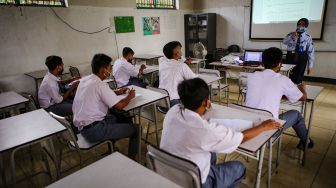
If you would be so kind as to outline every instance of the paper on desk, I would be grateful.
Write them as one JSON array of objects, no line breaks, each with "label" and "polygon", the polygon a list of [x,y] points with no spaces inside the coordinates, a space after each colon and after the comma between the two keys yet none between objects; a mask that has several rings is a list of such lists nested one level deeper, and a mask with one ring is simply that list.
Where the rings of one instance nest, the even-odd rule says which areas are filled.
[{"label": "paper on desk", "polygon": [[238,132],[241,132],[248,129],[253,127],[253,123],[252,121],[237,119],[218,119],[212,118],[208,121],[211,123],[216,123],[227,127]]},{"label": "paper on desk", "polygon": [[[128,93],[120,95],[116,96],[121,100],[127,97],[128,95]],[[141,96],[141,94],[137,93],[136,93],[134,98]]]}]

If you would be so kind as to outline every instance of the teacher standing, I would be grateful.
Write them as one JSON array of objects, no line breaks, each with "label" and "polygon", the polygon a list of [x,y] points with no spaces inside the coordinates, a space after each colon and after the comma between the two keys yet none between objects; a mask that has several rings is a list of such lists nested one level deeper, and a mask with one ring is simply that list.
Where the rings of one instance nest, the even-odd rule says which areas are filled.
[{"label": "teacher standing", "polygon": [[297,27],[296,31],[288,33],[283,40],[283,44],[287,45],[287,49],[286,62],[290,64],[294,64],[296,65],[290,75],[290,79],[296,84],[301,84],[302,82],[305,71],[307,68],[307,76],[311,73],[313,67],[314,61],[314,48],[312,38],[307,32],[307,29],[309,24],[309,20],[305,18],[301,18],[297,23]]}]

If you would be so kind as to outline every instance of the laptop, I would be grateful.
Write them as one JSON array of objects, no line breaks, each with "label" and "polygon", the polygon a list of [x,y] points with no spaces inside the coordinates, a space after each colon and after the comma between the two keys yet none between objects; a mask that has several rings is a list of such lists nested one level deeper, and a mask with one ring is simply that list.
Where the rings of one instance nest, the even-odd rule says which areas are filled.
[{"label": "laptop", "polygon": [[260,66],[262,63],[262,52],[249,51],[245,51],[244,56],[244,61],[243,66]]}]

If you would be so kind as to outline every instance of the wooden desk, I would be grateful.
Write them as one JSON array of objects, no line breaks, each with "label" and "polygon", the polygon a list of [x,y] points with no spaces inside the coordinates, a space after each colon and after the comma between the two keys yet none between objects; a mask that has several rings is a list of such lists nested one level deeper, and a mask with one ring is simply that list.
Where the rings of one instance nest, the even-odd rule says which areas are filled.
[{"label": "wooden desk", "polygon": [[25,98],[17,93],[13,91],[8,91],[10,92],[6,92],[0,93],[0,110],[2,109],[11,107],[28,102],[29,100]]},{"label": "wooden desk", "polygon": [[[262,165],[264,156],[264,152],[266,145],[279,130],[270,130],[264,132],[260,134],[256,137],[252,139],[241,144],[237,150],[237,152],[252,158],[258,160],[257,172],[256,177],[255,187],[260,188],[260,182],[262,170]],[[210,118],[233,119],[240,119],[252,121],[255,126],[266,120],[271,118],[263,115],[250,112],[233,108],[228,107],[215,104],[212,104],[212,109],[209,113]],[[270,183],[271,178],[270,174],[271,170],[271,163],[268,163],[268,182]],[[284,125],[285,121],[281,120],[275,120]]]},{"label": "wooden desk", "polygon": [[108,156],[62,179],[46,187],[49,188],[75,188],[79,187],[84,188],[105,187],[122,188],[159,188],[179,188],[180,186],[161,176],[150,170],[131,160],[119,153],[115,152]]},{"label": "wooden desk", "polygon": [[26,113],[8,118],[0,120],[0,154],[9,150],[12,150],[10,159],[11,163],[12,173],[12,186],[15,187],[16,180],[15,161],[15,154],[17,150],[26,146],[40,142],[47,139],[50,143],[51,149],[51,154],[55,161],[56,157],[52,141],[50,138],[51,136],[66,130],[66,128],[56,120],[49,115],[44,109],[37,110]]},{"label": "wooden desk", "polygon": [[[139,116],[138,120],[139,126],[142,126],[141,125],[141,112],[142,108],[149,105],[154,104],[154,109],[156,109],[156,105],[155,104],[156,102],[169,96],[158,92],[157,92],[147,89],[142,88],[137,86],[132,85],[127,87],[135,89],[136,94],[138,94],[140,95],[136,97],[130,101],[130,103],[122,110],[129,111],[139,109]],[[138,159],[140,163],[141,161],[141,135],[142,137],[141,127],[140,127],[139,132],[139,146]],[[156,110],[155,111],[155,117],[156,115]]]}]

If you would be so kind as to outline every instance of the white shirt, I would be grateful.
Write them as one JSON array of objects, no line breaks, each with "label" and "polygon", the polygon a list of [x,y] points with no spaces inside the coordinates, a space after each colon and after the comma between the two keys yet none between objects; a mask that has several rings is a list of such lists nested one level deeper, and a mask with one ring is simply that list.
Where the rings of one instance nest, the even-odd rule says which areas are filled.
[{"label": "white shirt", "polygon": [[43,79],[38,92],[38,97],[39,103],[42,108],[47,108],[55,104],[59,103],[63,101],[63,97],[60,94],[60,90],[58,82],[60,81],[60,79],[49,72],[47,72]]},{"label": "white shirt", "polygon": [[137,77],[140,70],[126,60],[125,58],[121,57],[121,58],[115,61],[113,65],[113,76],[114,76],[117,83],[117,87],[121,87],[127,85],[129,81],[130,77]]},{"label": "white shirt", "polygon": [[201,172],[202,183],[205,183],[207,177],[211,166],[210,162],[211,156],[210,152],[223,153],[229,153],[234,151],[241,143],[243,139],[243,134],[239,132],[236,132],[224,126],[209,122],[201,118],[197,113],[187,109],[181,109],[181,105],[176,105],[170,109],[166,115],[163,124],[163,128],[160,146],[160,148],[168,152],[196,163]]},{"label": "white shirt", "polygon": [[289,78],[285,76],[275,72],[269,69],[267,69],[261,72],[257,72],[248,75],[247,83],[246,106],[266,110],[272,113],[274,118],[278,118],[280,105],[281,100],[283,95],[286,96],[289,101],[293,103],[297,101],[301,98],[303,94],[298,88]]},{"label": "white shirt", "polygon": [[159,88],[166,89],[168,92],[170,96],[170,100],[179,99],[178,91],[177,90],[178,84],[184,80],[189,79],[195,78],[196,76],[192,71],[186,64],[181,61],[178,61],[174,59],[168,59],[165,57],[163,57],[160,62],[159,65]]},{"label": "white shirt", "polygon": [[120,101],[121,98],[117,97],[113,90],[111,90],[108,84],[102,81],[99,77],[94,74],[85,77],[80,80],[80,83],[77,89],[72,108],[74,115],[74,119],[73,121],[75,126],[81,128],[94,122],[103,120],[107,114],[109,108],[111,108]]}]

